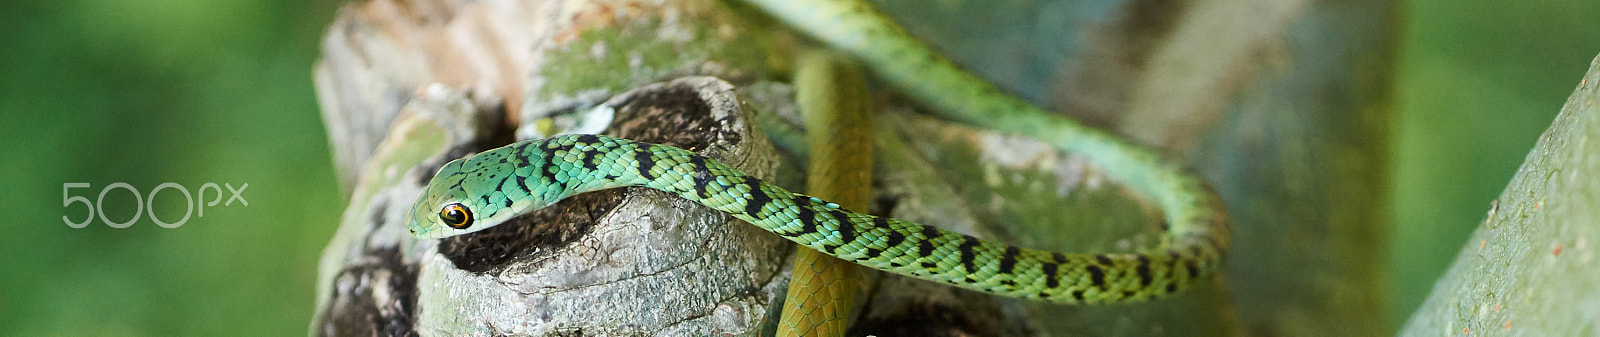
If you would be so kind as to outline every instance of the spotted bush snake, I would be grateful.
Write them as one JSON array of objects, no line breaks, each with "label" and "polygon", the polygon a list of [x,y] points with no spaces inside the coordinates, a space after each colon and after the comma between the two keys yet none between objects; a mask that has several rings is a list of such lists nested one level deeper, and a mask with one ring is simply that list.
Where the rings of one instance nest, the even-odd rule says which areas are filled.
[{"label": "spotted bush snake", "polygon": [[408,228],[417,238],[441,238],[479,231],[577,194],[613,188],[637,186],[661,190],[723,212],[799,244],[866,267],[1004,296],[1061,303],[1113,303],[1145,300],[1184,291],[1218,271],[1229,242],[1221,201],[1203,180],[1155,154],[1002,93],[996,87],[964,71],[906,34],[903,30],[863,2],[840,0],[801,1],[747,0],[772,15],[865,63],[875,75],[946,118],[1030,137],[1090,158],[1116,178],[1162,208],[1162,244],[1136,253],[1066,253],[1023,248],[912,222],[850,211],[833,203],[790,191],[684,149],[597,135],[569,135],[520,142],[449,162],[437,172],[409,215]]}]

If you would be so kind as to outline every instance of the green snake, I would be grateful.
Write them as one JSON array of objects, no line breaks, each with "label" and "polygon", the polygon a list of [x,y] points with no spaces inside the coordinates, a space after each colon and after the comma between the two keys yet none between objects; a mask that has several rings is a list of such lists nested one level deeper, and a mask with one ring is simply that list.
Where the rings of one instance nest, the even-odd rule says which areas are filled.
[{"label": "green snake", "polygon": [[831,46],[859,58],[881,79],[951,119],[1031,137],[1094,160],[1111,175],[1162,207],[1162,244],[1137,253],[1062,253],[1019,247],[912,222],[850,211],[836,204],[784,189],[683,149],[597,135],[567,135],[519,142],[446,163],[435,175],[409,215],[408,228],[417,238],[441,238],[480,231],[579,193],[632,186],[657,189],[708,206],[810,248],[870,268],[1004,296],[1061,303],[1113,303],[1139,301],[1181,292],[1217,272],[1230,242],[1220,200],[1202,179],[1150,152],[1098,130],[1082,126],[1006,94],[963,70],[917,41],[865,3],[841,0],[748,0]]}]

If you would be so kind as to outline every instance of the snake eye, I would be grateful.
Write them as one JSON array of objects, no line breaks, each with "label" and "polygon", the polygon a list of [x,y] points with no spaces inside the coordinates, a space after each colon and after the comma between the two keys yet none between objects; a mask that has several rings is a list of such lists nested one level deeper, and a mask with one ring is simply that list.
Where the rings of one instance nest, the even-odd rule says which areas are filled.
[{"label": "snake eye", "polygon": [[439,219],[446,225],[455,229],[464,229],[470,227],[473,221],[471,212],[463,205],[459,203],[451,203],[443,207],[439,213]]}]

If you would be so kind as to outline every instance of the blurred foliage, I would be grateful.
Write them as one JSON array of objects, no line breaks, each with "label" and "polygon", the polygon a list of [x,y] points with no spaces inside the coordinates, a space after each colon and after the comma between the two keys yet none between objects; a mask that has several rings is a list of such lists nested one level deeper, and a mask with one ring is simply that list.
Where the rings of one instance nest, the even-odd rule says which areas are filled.
[{"label": "blurred foliage", "polygon": [[[0,159],[5,235],[0,235],[0,285],[0,326],[6,335],[30,336],[243,335],[304,335],[311,311],[317,259],[343,209],[311,83],[311,67],[317,56],[319,37],[339,6],[337,1],[199,0],[30,1],[0,3],[0,138]],[[62,183],[93,183],[71,194],[95,199],[104,186],[121,181],[133,185],[147,201],[151,190],[164,182],[180,183],[193,194],[206,182],[249,184],[242,194],[250,205],[215,206],[176,229],[156,227],[147,209],[129,229],[113,229],[96,220],[85,229],[68,228],[60,217],[78,221],[87,214],[81,204],[62,208]],[[136,213],[133,196],[122,189],[105,194],[105,212],[111,221],[124,221]],[[179,191],[163,190],[153,205],[164,221],[177,221],[187,206]]]},{"label": "blurred foliage", "polygon": [[[0,241],[0,326],[13,335],[303,335],[311,312],[316,261],[344,207],[335,181],[309,75],[318,51],[318,39],[341,2],[330,0],[269,1],[265,0],[78,0],[74,1],[14,0],[0,3],[0,174],[0,211],[7,215]],[[1396,230],[1391,258],[1397,296],[1389,309],[1397,326],[1424,297],[1558,109],[1600,47],[1600,1],[1517,2],[1420,0],[1409,2],[1402,51],[1394,157]],[[205,182],[251,184],[243,194],[250,204],[210,208],[178,229],[157,228],[146,211],[130,229],[112,229],[96,220],[86,229],[70,229],[59,220],[64,214],[77,222],[85,214],[81,206],[59,207],[62,183],[87,182],[95,186],[73,192],[93,199],[108,183],[129,182],[148,200],[150,190],[163,182],[176,182],[195,192]],[[133,200],[125,191],[111,191],[105,198],[107,217],[116,222],[134,215]],[[154,210],[169,222],[182,214],[181,194],[163,190]]]}]

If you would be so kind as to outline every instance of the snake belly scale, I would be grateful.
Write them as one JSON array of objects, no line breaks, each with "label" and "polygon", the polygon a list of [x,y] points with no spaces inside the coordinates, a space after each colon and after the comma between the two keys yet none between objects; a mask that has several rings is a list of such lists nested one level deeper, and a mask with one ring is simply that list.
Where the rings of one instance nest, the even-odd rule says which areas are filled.
[{"label": "snake belly scale", "polygon": [[982,239],[913,222],[853,212],[826,201],[790,191],[748,175],[722,163],[679,148],[596,135],[567,135],[546,139],[519,142],[446,163],[429,183],[426,193],[414,206],[407,227],[418,238],[441,238],[482,230],[580,193],[620,187],[639,186],[660,190],[708,206],[805,246],[866,267],[1004,296],[1064,303],[1106,303],[1138,301],[1182,291],[1218,270],[1222,246],[1204,230],[1168,232],[1162,245],[1140,253],[1074,254],[1029,249]]}]

